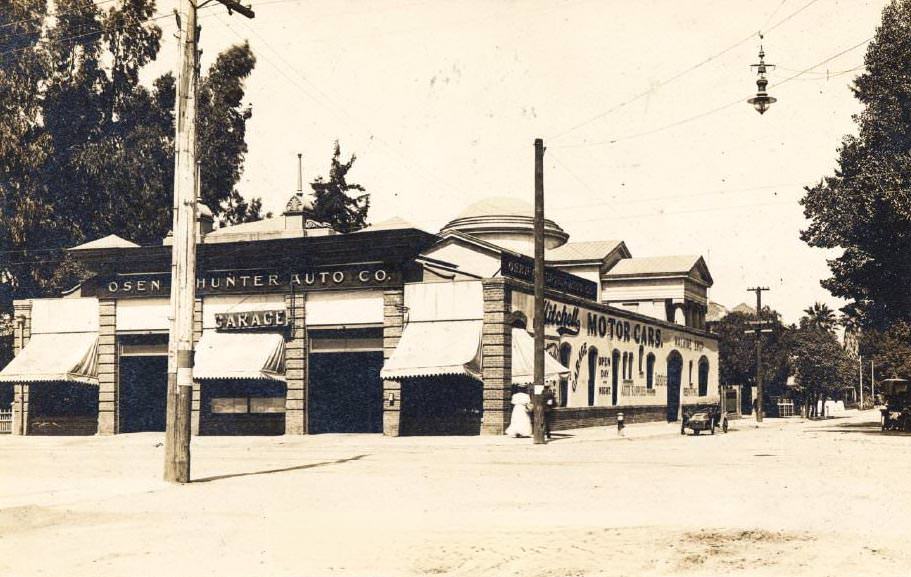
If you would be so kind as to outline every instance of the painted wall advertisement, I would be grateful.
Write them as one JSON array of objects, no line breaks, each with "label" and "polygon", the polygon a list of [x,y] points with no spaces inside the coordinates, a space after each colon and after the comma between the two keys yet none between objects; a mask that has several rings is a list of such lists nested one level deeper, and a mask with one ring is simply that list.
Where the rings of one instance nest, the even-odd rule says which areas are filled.
[{"label": "painted wall advertisement", "polygon": [[[616,313],[547,300],[544,306],[547,350],[571,370],[569,376],[561,386],[568,406],[657,405],[668,403],[668,390],[675,387],[681,395],[699,397],[699,380],[703,381],[704,398],[694,399],[685,398],[685,402],[709,402],[713,395],[717,396],[717,341],[676,330],[662,323],[627,317]],[[528,320],[528,327],[533,326],[533,296],[515,291],[512,296],[512,310],[523,313]]]}]

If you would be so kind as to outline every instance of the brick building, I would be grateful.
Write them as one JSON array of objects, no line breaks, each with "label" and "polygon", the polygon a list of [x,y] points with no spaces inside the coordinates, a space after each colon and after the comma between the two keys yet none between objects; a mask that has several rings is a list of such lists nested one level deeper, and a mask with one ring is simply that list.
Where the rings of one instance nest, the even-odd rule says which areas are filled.
[{"label": "brick building", "polygon": [[[508,423],[512,385],[531,381],[533,307],[531,279],[532,207],[497,198],[473,205],[435,235],[397,219],[341,235],[314,221],[307,199],[294,195],[281,216],[216,230],[204,216],[199,227],[192,432],[196,434],[305,434],[335,432],[402,434],[501,434]],[[611,424],[621,409],[629,420],[677,419],[681,406],[717,402],[717,341],[703,329],[710,275],[701,257],[633,258],[622,241],[568,243],[569,236],[556,222],[547,221],[546,378],[557,391],[556,428]],[[15,302],[15,357],[0,373],[0,385],[13,388],[14,434],[103,434],[163,430],[167,366],[171,248],[168,239],[158,246],[141,246],[109,236],[70,250],[95,275],[60,299],[34,299]]]}]

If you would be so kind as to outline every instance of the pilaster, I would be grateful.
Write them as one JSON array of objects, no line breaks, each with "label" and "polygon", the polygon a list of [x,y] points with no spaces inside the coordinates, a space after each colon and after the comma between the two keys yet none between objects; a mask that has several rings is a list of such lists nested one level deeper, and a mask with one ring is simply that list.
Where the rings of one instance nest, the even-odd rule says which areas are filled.
[{"label": "pilaster", "polygon": [[306,295],[302,293],[285,295],[285,304],[291,324],[289,333],[290,337],[285,346],[286,403],[285,422],[285,434],[292,435],[299,435],[308,434],[308,378],[307,371],[308,345],[306,329]]},{"label": "pilaster", "polygon": [[[14,301],[14,332],[13,351],[14,355],[18,355],[29,341],[31,333],[31,322],[32,304],[31,300]],[[14,383],[14,390],[12,434],[17,435],[28,435],[28,413],[29,385],[25,383]]]},{"label": "pilaster", "polygon": [[98,384],[99,390],[97,431],[98,435],[111,435],[119,432],[119,386],[117,366],[116,333],[116,301],[109,299],[99,301],[98,371]]},{"label": "pilaster", "polygon": [[511,355],[512,351],[511,334],[511,327],[509,323],[510,293],[503,278],[483,279],[484,318],[483,316],[482,343],[483,413],[481,427],[481,434],[502,435],[508,425],[510,409],[511,373]]},{"label": "pilaster", "polygon": [[[384,310],[383,347],[384,361],[389,359],[399,342],[404,324],[404,289],[384,290]],[[387,436],[400,436],[400,421],[402,396],[401,395],[401,383],[393,380],[383,380],[383,433]]]},{"label": "pilaster", "polygon": [[[199,435],[201,414],[201,385],[198,380],[194,380],[191,403],[191,435]],[[193,340],[194,352],[202,335],[203,329],[202,299],[197,297],[194,301],[193,326]]]}]

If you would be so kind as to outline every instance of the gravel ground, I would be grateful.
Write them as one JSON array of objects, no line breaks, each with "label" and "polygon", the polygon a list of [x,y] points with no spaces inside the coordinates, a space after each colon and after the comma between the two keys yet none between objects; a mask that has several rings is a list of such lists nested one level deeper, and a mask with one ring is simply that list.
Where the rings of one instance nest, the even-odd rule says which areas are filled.
[{"label": "gravel ground", "polygon": [[750,420],[733,421],[731,433],[682,437],[674,424],[630,425],[621,439],[611,428],[570,431],[545,446],[503,437],[386,438],[372,435],[323,435],[308,437],[206,437],[193,439],[193,483],[181,487],[161,482],[162,435],[149,433],[104,437],[0,437],[0,575],[97,576],[192,575],[196,576],[431,575],[507,575],[536,576],[629,575],[898,576],[911,572],[907,535],[911,530],[910,436],[878,433],[878,412],[870,411],[819,422],[770,418],[759,427]]}]

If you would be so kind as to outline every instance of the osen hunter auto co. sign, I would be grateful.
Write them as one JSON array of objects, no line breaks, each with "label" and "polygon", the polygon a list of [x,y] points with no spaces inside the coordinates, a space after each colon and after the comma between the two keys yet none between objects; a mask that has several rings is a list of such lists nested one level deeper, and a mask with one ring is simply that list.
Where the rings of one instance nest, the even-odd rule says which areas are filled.
[{"label": "osen hunter auto co. sign", "polygon": [[[306,270],[295,272],[282,272],[271,270],[233,271],[206,272],[196,278],[196,291],[197,295],[274,292],[289,290],[321,290],[363,288],[377,288],[401,285],[401,272],[378,265],[365,265],[357,267]],[[170,294],[170,275],[166,273],[117,275],[96,280],[95,295],[99,298],[120,298],[165,297]]]}]

